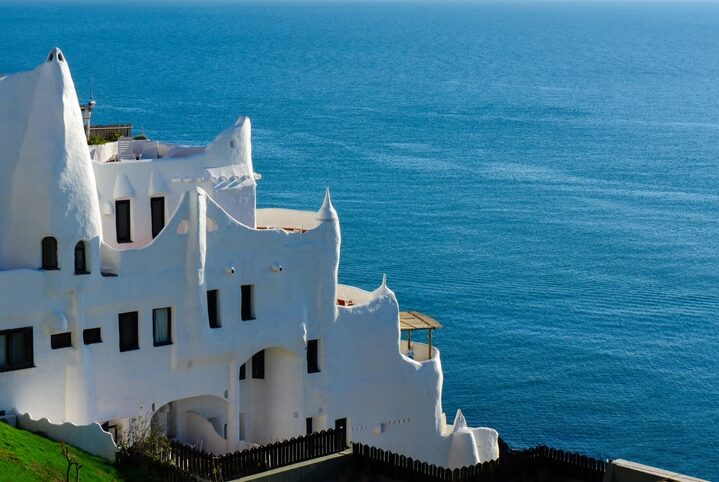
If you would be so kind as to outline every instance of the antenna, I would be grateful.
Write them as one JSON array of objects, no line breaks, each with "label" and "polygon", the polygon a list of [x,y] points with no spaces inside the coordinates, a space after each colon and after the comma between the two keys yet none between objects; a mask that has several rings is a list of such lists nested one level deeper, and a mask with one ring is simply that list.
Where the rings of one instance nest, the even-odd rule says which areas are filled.
[{"label": "antenna", "polygon": [[93,91],[93,75],[91,70],[90,75],[90,100],[94,100]]}]

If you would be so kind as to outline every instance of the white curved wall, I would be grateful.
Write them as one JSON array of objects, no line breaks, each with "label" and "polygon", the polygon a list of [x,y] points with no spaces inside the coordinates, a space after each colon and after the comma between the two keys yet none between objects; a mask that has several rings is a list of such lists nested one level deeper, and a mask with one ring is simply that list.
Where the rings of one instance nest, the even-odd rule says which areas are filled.
[{"label": "white curved wall", "polygon": [[[222,133],[204,150],[176,150],[176,156],[152,161],[93,163],[98,195],[92,210],[102,213],[102,233],[91,240],[91,274],[79,276],[62,263],[60,271],[0,270],[0,330],[32,326],[35,368],[0,372],[0,409],[29,412],[56,422],[86,423],[155,415],[178,438],[199,440],[214,452],[305,434],[305,419],[312,417],[318,427],[334,426],[335,419],[347,418],[352,439],[439,465],[468,465],[478,462],[482,454],[492,454],[491,437],[482,432],[445,433],[441,403],[442,369],[438,351],[428,361],[413,361],[400,354],[399,309],[395,295],[384,285],[372,293],[336,283],[341,241],[339,221],[328,195],[318,213],[275,209],[256,211],[249,120],[242,117],[235,126]],[[114,200],[132,198],[133,242],[119,245],[115,242]],[[138,313],[138,350],[120,351],[118,313]],[[149,198],[166,188],[167,227],[151,240]],[[153,343],[153,308],[171,308],[172,343],[158,347]],[[240,366],[260,350],[266,350],[265,380],[252,379],[248,364],[246,380],[239,380]],[[308,373],[305,357],[307,340],[319,340],[319,373]],[[219,290],[219,328],[209,327],[207,290]],[[253,285],[253,319],[242,320],[242,285]],[[59,329],[69,330],[73,347],[51,350],[49,337]],[[304,234],[254,229],[256,223],[310,227]],[[101,329],[102,343],[83,344],[83,331],[94,328]],[[78,179],[68,185],[67,198],[73,200],[73,185],[82,194],[95,186]],[[337,307],[337,298],[352,298],[354,307]],[[89,234],[76,226],[67,238]],[[101,276],[100,265],[115,276]]]}]

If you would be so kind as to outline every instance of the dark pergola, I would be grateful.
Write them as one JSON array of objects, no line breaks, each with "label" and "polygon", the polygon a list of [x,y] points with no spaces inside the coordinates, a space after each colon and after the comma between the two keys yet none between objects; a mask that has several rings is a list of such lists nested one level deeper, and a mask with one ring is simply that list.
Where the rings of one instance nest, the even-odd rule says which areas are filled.
[{"label": "dark pergola", "polygon": [[442,326],[438,321],[422,313],[415,311],[399,312],[400,320],[400,328],[401,332],[407,332],[407,347],[409,351],[411,348],[411,332],[417,330],[428,330],[428,337],[429,355],[431,358],[432,338],[432,333],[434,329],[441,328]]}]

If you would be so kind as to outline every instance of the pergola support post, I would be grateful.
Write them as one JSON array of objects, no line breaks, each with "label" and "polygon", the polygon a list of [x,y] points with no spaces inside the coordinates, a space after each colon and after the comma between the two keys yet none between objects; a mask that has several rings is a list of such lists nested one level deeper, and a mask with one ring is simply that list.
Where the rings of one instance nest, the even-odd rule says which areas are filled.
[{"label": "pergola support post", "polygon": [[432,334],[433,330],[429,328],[428,333],[428,344],[429,348],[428,359],[431,359],[432,355]]}]

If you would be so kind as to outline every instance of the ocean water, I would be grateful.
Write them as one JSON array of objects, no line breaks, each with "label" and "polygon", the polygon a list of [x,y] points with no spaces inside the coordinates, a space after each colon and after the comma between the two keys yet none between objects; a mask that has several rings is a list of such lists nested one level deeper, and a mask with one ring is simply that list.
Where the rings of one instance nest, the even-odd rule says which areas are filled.
[{"label": "ocean water", "polygon": [[450,420],[460,407],[472,425],[494,426],[511,445],[522,447],[541,443],[598,457],[627,458],[719,481],[719,42],[719,4],[522,3],[362,5],[258,4],[199,6],[0,5],[0,73],[33,68],[56,45],[66,52],[80,96],[97,98],[96,123],[130,122],[153,138],[196,144],[206,143],[243,113],[252,116],[255,168],[264,176],[258,185],[259,205],[317,209],[325,186],[330,185],[343,228],[341,281],[373,290],[385,272],[404,309],[427,311],[445,325],[435,336],[445,368],[444,406]]}]

